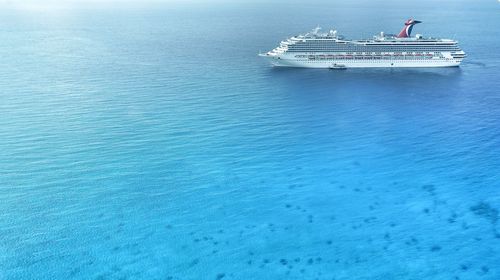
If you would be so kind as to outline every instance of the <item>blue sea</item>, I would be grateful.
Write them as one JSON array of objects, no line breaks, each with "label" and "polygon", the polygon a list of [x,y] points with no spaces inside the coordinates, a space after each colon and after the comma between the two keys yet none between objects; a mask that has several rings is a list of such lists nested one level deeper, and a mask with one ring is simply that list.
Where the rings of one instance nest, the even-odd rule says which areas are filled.
[{"label": "blue sea", "polygon": [[[419,1],[228,1],[155,1],[148,2],[48,1],[0,1],[0,279],[211,279],[215,280],[244,279],[403,279],[500,280],[500,4],[497,0]],[[468,56],[459,68],[423,69],[349,69],[344,71],[274,68],[256,54],[274,48],[281,40],[319,26],[336,29],[350,39],[368,38],[380,32],[397,33],[409,17],[424,21],[412,30],[425,36],[456,38]]]}]

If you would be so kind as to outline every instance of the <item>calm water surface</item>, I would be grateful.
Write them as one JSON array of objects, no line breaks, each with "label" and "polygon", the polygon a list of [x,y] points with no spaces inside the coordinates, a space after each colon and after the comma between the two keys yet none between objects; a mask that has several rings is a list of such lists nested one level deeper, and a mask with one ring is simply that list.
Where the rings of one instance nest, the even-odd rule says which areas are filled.
[{"label": "calm water surface", "polygon": [[[4,2],[0,14],[0,256],[0,279],[423,279],[500,279],[500,52],[500,5],[497,1],[391,2],[353,1],[342,3],[329,1],[259,3],[202,2],[131,5],[74,5],[61,7],[25,6]],[[278,69],[270,67],[255,54],[274,48],[281,40],[317,26],[334,27],[349,38],[369,37],[379,32],[396,33],[409,16],[424,21],[413,30],[428,36],[456,38],[469,56],[460,68],[435,69],[351,70]]]}]

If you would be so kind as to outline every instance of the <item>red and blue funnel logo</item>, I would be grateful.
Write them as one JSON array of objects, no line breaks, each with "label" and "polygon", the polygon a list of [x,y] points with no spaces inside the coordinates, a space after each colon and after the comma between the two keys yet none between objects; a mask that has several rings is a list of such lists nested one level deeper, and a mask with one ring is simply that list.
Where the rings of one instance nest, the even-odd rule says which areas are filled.
[{"label": "red and blue funnel logo", "polygon": [[400,38],[407,38],[411,36],[411,32],[414,25],[420,23],[421,23],[421,21],[413,20],[414,19],[410,19],[405,22],[405,26],[398,35],[397,37]]}]

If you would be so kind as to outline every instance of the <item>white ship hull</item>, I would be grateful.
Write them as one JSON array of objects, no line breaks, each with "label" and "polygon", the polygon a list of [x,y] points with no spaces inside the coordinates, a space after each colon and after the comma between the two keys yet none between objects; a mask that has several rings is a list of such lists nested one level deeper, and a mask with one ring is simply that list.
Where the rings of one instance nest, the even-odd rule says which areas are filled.
[{"label": "white ship hull", "polygon": [[460,65],[462,59],[445,58],[433,59],[409,60],[405,59],[395,59],[367,60],[346,59],[334,60],[310,60],[291,58],[284,56],[278,58],[277,56],[269,56],[263,55],[268,59],[273,66],[280,67],[291,67],[314,68],[333,68],[334,65],[342,65],[346,68],[414,68],[445,67],[456,67]]}]

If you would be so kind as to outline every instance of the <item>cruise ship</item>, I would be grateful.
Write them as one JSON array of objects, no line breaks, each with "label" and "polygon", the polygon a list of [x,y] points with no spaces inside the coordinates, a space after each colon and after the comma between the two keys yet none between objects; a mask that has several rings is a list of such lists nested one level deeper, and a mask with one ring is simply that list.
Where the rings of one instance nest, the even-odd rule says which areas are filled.
[{"label": "cruise ship", "polygon": [[347,40],[342,35],[337,35],[337,31],[321,32],[319,27],[315,28],[312,32],[302,35],[295,36],[281,42],[279,46],[271,51],[259,55],[269,60],[273,66],[296,67],[323,68],[337,69],[375,67],[448,67],[459,66],[466,55],[459,47],[457,41],[449,39],[425,38],[420,34],[411,37],[412,28],[421,21],[410,19],[405,22],[404,27],[398,35],[389,35],[382,32],[371,39],[363,40]]}]

